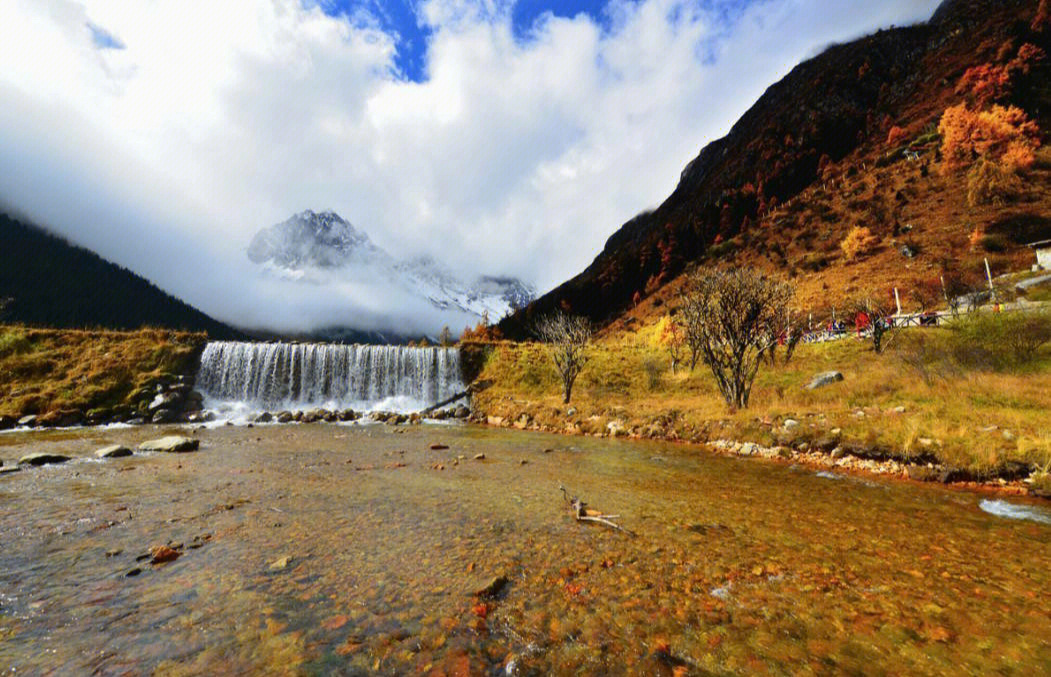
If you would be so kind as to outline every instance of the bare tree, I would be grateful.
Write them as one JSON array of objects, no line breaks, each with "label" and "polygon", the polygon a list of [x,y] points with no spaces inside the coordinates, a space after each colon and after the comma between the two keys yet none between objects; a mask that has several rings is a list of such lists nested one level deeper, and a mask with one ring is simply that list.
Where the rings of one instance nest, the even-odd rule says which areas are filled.
[{"label": "bare tree", "polygon": [[589,321],[584,317],[567,314],[561,311],[557,311],[541,318],[535,323],[534,334],[548,346],[548,350],[560,375],[563,386],[564,403],[570,403],[573,386],[577,377],[587,362],[586,350],[591,339],[592,329]]},{"label": "bare tree", "polygon": [[438,339],[439,345],[443,347],[447,347],[452,346],[455,342],[452,337],[451,331],[447,325],[442,329]]},{"label": "bare tree", "polygon": [[856,298],[851,305],[855,314],[855,326],[859,332],[871,338],[873,349],[876,354],[882,354],[885,348],[896,335],[898,327],[893,323],[893,311],[888,302],[881,302],[875,296],[865,295]]},{"label": "bare tree", "polygon": [[779,339],[784,318],[788,317],[788,305],[794,292],[790,285],[750,269],[736,268],[729,270],[711,270],[694,274],[688,282],[683,301],[684,330],[692,353],[699,356],[709,367],[727,404],[735,409],[747,407],[753,383],[764,354]]}]

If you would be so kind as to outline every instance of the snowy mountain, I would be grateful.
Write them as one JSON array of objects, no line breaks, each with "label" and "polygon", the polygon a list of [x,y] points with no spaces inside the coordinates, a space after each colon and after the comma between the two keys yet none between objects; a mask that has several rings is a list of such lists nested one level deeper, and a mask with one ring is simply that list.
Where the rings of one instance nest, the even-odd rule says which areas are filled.
[{"label": "snowy mountain", "polygon": [[248,258],[269,272],[288,279],[317,283],[348,277],[391,283],[415,296],[423,298],[440,310],[461,311],[480,318],[485,314],[493,322],[529,303],[536,295],[536,289],[516,278],[503,276],[482,276],[468,283],[428,255],[408,260],[398,260],[373,243],[366,233],[357,229],[334,212],[315,212],[307,210],[285,221],[261,230],[252,238],[247,251]]}]

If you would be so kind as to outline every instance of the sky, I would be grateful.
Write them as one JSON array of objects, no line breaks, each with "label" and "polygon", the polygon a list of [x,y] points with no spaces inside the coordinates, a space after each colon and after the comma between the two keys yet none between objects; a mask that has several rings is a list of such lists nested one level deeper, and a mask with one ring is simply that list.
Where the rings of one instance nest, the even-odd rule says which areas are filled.
[{"label": "sky", "polygon": [[881,28],[927,20],[939,2],[933,0],[332,0],[0,0],[0,204],[142,275],[211,315],[240,326],[294,331],[333,325],[432,331],[448,320],[420,304],[366,284],[319,287],[262,277],[244,255],[253,233],[303,210],[334,210],[395,256],[431,255],[462,275],[515,275],[546,291],[585,268],[619,225],[670,195],[682,169],[707,143],[724,135],[770,84],[825,47]]}]

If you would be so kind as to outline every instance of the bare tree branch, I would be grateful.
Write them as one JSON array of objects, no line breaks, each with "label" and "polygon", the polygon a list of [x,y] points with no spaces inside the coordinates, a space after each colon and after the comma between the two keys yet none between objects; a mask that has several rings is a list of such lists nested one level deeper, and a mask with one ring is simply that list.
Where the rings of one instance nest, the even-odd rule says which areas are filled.
[{"label": "bare tree branch", "polygon": [[683,298],[682,311],[686,340],[691,352],[691,363],[699,358],[708,365],[727,404],[734,408],[747,408],[753,382],[764,354],[777,344],[786,329],[786,318],[790,318],[788,306],[794,292],[790,285],[749,269],[733,269],[728,271],[710,270],[696,273],[689,279]]},{"label": "bare tree branch", "polygon": [[570,403],[573,386],[577,377],[587,362],[586,350],[590,341],[592,333],[590,322],[585,317],[568,315],[560,310],[539,319],[534,326],[534,334],[547,345],[549,353],[560,375],[563,386],[564,403]]}]

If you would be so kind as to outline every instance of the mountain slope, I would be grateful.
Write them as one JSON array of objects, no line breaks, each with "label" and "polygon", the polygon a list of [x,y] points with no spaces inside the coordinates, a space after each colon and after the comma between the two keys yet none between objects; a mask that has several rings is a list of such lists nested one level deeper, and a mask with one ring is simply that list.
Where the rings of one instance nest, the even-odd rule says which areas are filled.
[{"label": "mountain slope", "polygon": [[[948,107],[967,99],[957,88],[968,67],[1006,62],[1028,42],[1047,49],[1049,29],[1038,33],[1032,26],[1037,0],[949,0],[923,25],[886,30],[850,43],[835,46],[796,67],[783,80],[770,87],[725,137],[708,145],[687,165],[674,192],[655,211],[637,216],[613,234],[590,267],[499,325],[505,335],[523,337],[532,317],[560,307],[608,324],[640,305],[658,304],[673,297],[681,274],[698,265],[747,264],[796,277],[802,304],[815,310],[838,303],[869,286],[883,292],[892,284],[907,288],[936,280],[948,265],[971,270],[989,253],[1004,267],[1022,265],[1026,255],[1017,245],[1024,236],[1009,224],[1037,222],[1051,212],[1046,153],[1039,155],[1020,200],[975,208],[968,204],[965,179],[943,173],[937,124]],[[1004,103],[1021,105],[1045,130],[1051,110],[1047,59],[1025,74]],[[880,244],[860,260],[846,260],[838,246],[853,227],[868,227]],[[996,252],[971,249],[974,232],[1002,237]],[[910,258],[899,254],[907,244]]]},{"label": "mountain slope", "polygon": [[61,328],[85,328],[136,329],[145,326],[206,332],[214,338],[235,338],[241,334],[159,289],[150,282],[121,267],[30,224],[24,223],[5,215],[0,216],[0,321]]},{"label": "mountain slope", "polygon": [[333,212],[315,212],[306,210],[283,222],[261,230],[252,240],[247,251],[248,258],[265,269],[287,279],[318,283],[348,277],[370,280],[378,284],[391,284],[441,310],[460,311],[479,317],[499,318],[531,301],[535,296],[535,289],[515,278],[484,276],[470,282],[465,282],[432,257],[424,256],[408,260],[398,260],[373,243],[367,234],[359,230]]}]

